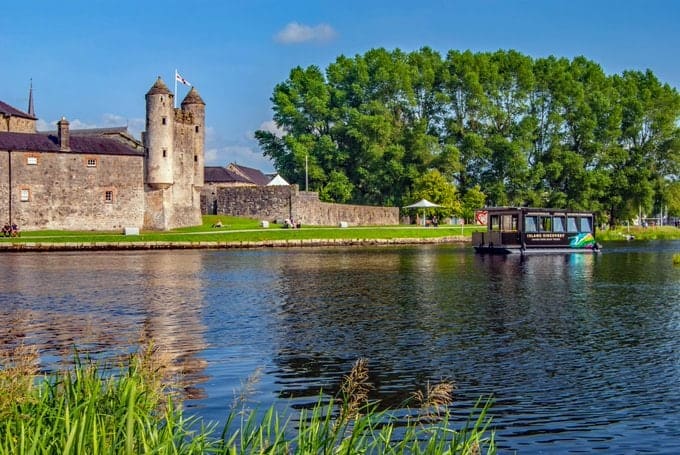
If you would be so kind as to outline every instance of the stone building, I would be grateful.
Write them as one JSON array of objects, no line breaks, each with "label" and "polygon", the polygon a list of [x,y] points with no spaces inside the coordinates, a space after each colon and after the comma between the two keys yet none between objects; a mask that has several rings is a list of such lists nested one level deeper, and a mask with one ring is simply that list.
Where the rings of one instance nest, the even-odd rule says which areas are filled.
[{"label": "stone building", "polygon": [[127,133],[127,128],[71,130],[69,122],[64,118],[57,122],[57,132],[36,132],[36,117],[33,110],[33,98],[29,96],[29,112],[23,112],[0,101],[0,223],[17,223],[22,229],[115,230],[130,227],[152,230],[163,230],[201,224],[200,197],[204,174],[204,148],[205,104],[196,90],[192,88],[181,103],[181,108],[174,108],[174,96],[159,77],[146,95],[146,129],[140,142]]},{"label": "stone building", "polygon": [[227,167],[215,166],[205,166],[204,185],[201,192],[201,205],[203,214],[217,214],[217,193],[219,189],[233,187],[250,187],[265,186],[272,180],[259,170],[234,163],[230,163]]}]

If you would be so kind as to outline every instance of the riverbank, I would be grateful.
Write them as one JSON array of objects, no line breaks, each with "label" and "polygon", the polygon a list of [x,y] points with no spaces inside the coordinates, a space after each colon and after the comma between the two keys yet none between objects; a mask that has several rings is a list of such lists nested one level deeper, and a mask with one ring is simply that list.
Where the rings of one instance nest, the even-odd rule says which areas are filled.
[{"label": "riverbank", "polygon": [[[410,225],[355,227],[317,226],[304,226],[299,229],[287,229],[274,223],[264,228],[258,220],[244,218],[209,215],[203,217],[202,225],[164,232],[144,231],[136,235],[125,235],[121,232],[61,231],[35,231],[23,232],[21,237],[9,238],[0,237],[0,252],[47,251],[155,250],[188,249],[286,248],[299,247],[336,247],[458,243],[462,245],[470,245],[472,232],[486,229],[482,226],[441,225],[435,228]],[[616,241],[626,239],[635,241],[680,239],[680,229],[668,226],[662,227],[632,228],[598,231],[597,242]],[[215,227],[218,221],[221,227]]]},{"label": "riverbank", "polygon": [[144,231],[136,235],[126,235],[122,232],[56,231],[35,231],[23,232],[21,237],[0,238],[0,251],[48,251],[190,249],[276,248],[305,247],[391,245],[446,243],[461,243],[470,242],[472,232],[480,227],[445,225],[436,228],[408,225],[360,227],[305,226],[298,229],[284,228],[280,225],[272,224],[264,228],[259,221],[245,218],[209,215],[203,217],[202,225],[164,232]]},{"label": "riverbank", "polygon": [[115,242],[53,242],[47,241],[35,242],[31,241],[17,242],[0,242],[0,252],[7,251],[75,251],[130,250],[202,249],[270,248],[318,247],[383,246],[417,244],[470,243],[470,236],[445,236],[443,237],[417,238],[391,238],[385,239],[359,238],[345,239],[341,238],[331,239],[295,239],[248,241],[153,241],[137,242],[133,241]]}]

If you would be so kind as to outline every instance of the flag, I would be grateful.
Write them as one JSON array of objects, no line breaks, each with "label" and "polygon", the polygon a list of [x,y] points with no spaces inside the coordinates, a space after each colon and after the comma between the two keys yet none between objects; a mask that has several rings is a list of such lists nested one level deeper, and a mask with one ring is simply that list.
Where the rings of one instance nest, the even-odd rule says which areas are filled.
[{"label": "flag", "polygon": [[191,84],[176,71],[176,81],[188,86],[191,86]]}]

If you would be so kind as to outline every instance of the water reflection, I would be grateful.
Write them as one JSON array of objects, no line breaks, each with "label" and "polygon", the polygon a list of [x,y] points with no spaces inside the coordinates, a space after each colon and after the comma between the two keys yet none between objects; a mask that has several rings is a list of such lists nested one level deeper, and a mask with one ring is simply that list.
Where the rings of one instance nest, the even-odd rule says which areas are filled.
[{"label": "water reflection", "polygon": [[5,322],[0,334],[0,349],[9,351],[21,343],[37,346],[43,367],[49,369],[72,364],[76,346],[81,355],[97,359],[111,359],[135,351],[151,342],[163,355],[170,373],[180,379],[180,386],[186,385],[190,396],[203,396],[202,391],[195,386],[202,381],[206,362],[200,355],[206,346],[203,337],[205,328],[201,316],[204,286],[199,279],[202,266],[201,255],[189,251],[179,256],[149,253],[109,253],[87,254],[64,253],[48,254],[7,254],[4,258],[4,272],[0,277],[0,318]]},{"label": "water reflection", "polygon": [[198,398],[187,404],[208,420],[221,420],[245,379],[256,371],[264,371],[251,397],[253,406],[306,406],[317,401],[320,390],[333,395],[356,358],[368,358],[373,397],[390,406],[399,404],[428,381],[451,379],[457,383],[454,411],[463,416],[479,395],[495,395],[494,420],[501,449],[532,453],[601,450],[619,454],[647,448],[671,453],[680,451],[680,268],[671,266],[671,254],[680,248],[680,242],[666,242],[660,245],[608,247],[603,254],[512,257],[477,256],[464,249],[443,246],[384,248],[253,250],[80,254],[6,255],[0,274],[0,316],[5,324],[0,333],[0,349],[23,341],[40,346],[44,362],[70,362],[73,343],[104,356],[129,351],[150,338],[165,345]]}]

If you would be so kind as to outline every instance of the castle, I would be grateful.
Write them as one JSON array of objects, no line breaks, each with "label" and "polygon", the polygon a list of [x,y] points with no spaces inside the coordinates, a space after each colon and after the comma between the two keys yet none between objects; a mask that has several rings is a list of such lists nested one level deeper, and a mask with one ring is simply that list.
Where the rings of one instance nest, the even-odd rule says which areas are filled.
[{"label": "castle", "polygon": [[37,132],[31,92],[28,113],[0,101],[0,223],[17,223],[22,229],[118,230],[129,228],[164,230],[201,224],[200,195],[204,180],[205,103],[193,86],[178,108],[174,108],[174,96],[159,76],[146,95],[146,126],[141,143],[129,135],[126,128],[71,130],[69,122],[64,117],[57,123],[57,132]]}]

